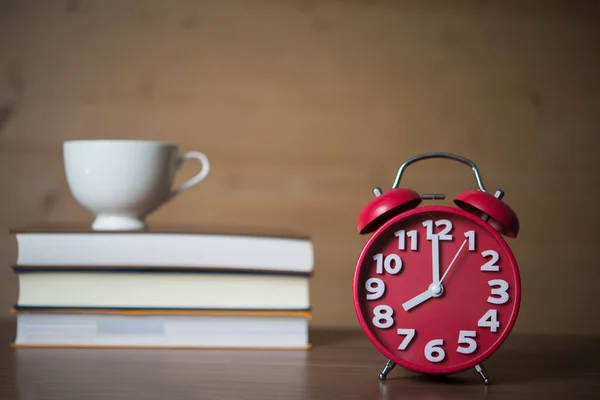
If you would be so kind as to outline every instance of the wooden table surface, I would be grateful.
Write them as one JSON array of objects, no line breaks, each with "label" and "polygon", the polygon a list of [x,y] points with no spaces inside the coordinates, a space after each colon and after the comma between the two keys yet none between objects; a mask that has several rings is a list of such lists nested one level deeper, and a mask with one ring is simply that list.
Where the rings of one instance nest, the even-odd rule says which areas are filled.
[{"label": "wooden table surface", "polygon": [[13,349],[8,346],[14,335],[14,324],[4,321],[0,326],[0,400],[22,399],[33,400],[53,399],[68,400],[125,399],[164,400],[193,399],[330,399],[419,399],[426,400],[459,399],[600,399],[600,337],[513,336],[485,365],[491,381],[487,388],[474,370],[448,377],[435,379],[411,373],[397,366],[384,382],[380,382],[377,377],[386,359],[375,350],[361,333],[356,331],[313,331],[311,337],[314,347],[308,352],[286,351],[114,350],[60,349]]}]

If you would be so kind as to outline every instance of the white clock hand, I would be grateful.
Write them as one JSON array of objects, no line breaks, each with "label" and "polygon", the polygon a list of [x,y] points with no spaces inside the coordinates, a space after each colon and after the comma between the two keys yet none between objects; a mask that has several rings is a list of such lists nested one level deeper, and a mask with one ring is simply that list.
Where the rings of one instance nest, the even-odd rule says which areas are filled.
[{"label": "white clock hand", "polygon": [[439,235],[433,235],[432,238],[432,282],[434,284],[440,284],[440,273],[439,250]]},{"label": "white clock hand", "polygon": [[402,305],[405,311],[407,311],[413,308],[429,299],[433,297],[438,297],[443,293],[443,288],[438,284],[432,283],[426,291],[422,293],[407,301]]},{"label": "white clock hand", "polygon": [[464,240],[461,246],[455,255],[443,276],[442,277],[439,283],[441,284],[444,279],[448,273],[458,257],[468,240],[468,238]]},{"label": "white clock hand", "polygon": [[433,273],[433,282],[426,291],[403,303],[402,307],[407,311],[415,307],[433,297],[439,297],[443,292],[443,287],[440,285],[454,264],[468,240],[468,238],[464,240],[441,279],[439,279],[439,240],[437,236],[434,236],[432,240],[433,251],[432,255]]},{"label": "white clock hand", "polygon": [[433,295],[433,294],[428,288],[428,290],[407,301],[402,305],[405,311],[407,311],[420,304],[434,296]]}]

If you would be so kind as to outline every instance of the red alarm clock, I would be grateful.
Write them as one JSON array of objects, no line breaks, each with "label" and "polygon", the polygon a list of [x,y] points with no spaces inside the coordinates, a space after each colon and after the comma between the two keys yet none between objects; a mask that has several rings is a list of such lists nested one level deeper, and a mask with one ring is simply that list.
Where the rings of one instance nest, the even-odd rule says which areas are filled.
[{"label": "red alarm clock", "polygon": [[[391,190],[383,194],[379,187],[373,190],[376,197],[359,214],[357,228],[360,234],[372,233],[357,260],[353,282],[353,303],[360,326],[370,341],[388,360],[379,376],[382,381],[397,364],[415,372],[430,374],[453,374],[474,367],[487,385],[489,380],[482,364],[503,344],[512,329],[519,311],[521,288],[517,262],[503,236],[515,238],[519,231],[519,221],[513,210],[502,201],[503,191],[499,190],[493,195],[485,190],[477,167],[472,161],[457,155],[446,153],[426,153],[411,158],[401,165]],[[453,200],[457,207],[441,205],[421,205],[423,200],[444,199],[444,194],[418,194],[414,190],[398,187],[402,174],[407,166],[417,161],[432,158],[444,158],[458,161],[472,167],[479,189],[463,191]]]}]

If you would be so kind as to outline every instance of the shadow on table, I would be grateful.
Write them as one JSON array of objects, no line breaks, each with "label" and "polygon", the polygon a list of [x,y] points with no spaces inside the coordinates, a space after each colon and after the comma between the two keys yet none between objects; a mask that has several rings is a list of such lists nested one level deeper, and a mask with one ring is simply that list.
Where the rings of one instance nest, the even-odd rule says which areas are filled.
[{"label": "shadow on table", "polygon": [[[587,375],[600,374],[600,368],[598,360],[600,356],[600,337],[581,336],[577,337],[518,335],[508,339],[502,347],[484,364],[490,379],[490,384],[525,383],[564,381],[583,378]],[[471,384],[473,375],[478,376],[474,370],[471,377],[467,376],[467,372],[453,376],[433,377],[418,375],[417,379],[422,381],[441,382],[445,384]]]},{"label": "shadow on table", "polygon": [[[490,379],[490,385],[497,383],[526,383],[579,379],[587,375],[600,374],[600,337],[592,336],[526,335],[519,334],[509,337],[500,349],[490,358],[484,364]],[[364,347],[368,340],[360,330],[318,331],[313,333],[313,343],[316,349],[321,346]],[[410,379],[416,382],[440,383],[446,385],[472,385],[474,380],[482,383],[481,379],[474,369],[465,371],[463,373],[445,376],[433,376],[409,373],[397,374],[401,366],[397,366],[388,377],[389,380],[400,379]]]},{"label": "shadow on table", "polygon": [[510,337],[505,343],[486,363],[487,370],[493,382],[509,382],[514,383],[578,379],[590,374],[600,374],[598,359],[600,359],[600,337],[588,336],[557,336],[548,335],[540,336],[519,335],[514,337]]},{"label": "shadow on table", "polygon": [[310,341],[314,347],[337,345],[346,345],[358,343],[358,344],[362,345],[362,341],[368,341],[365,335],[362,331],[355,329],[354,330],[348,329],[311,329],[310,334]]}]

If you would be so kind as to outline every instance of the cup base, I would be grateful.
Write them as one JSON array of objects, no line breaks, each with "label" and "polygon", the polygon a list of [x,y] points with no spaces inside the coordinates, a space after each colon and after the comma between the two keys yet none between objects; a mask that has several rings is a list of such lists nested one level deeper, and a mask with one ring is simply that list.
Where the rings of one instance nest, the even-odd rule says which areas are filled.
[{"label": "cup base", "polygon": [[146,228],[145,222],[137,218],[132,216],[122,215],[111,215],[103,214],[97,216],[94,221],[92,225],[92,229],[98,231],[130,230],[140,230]]}]

